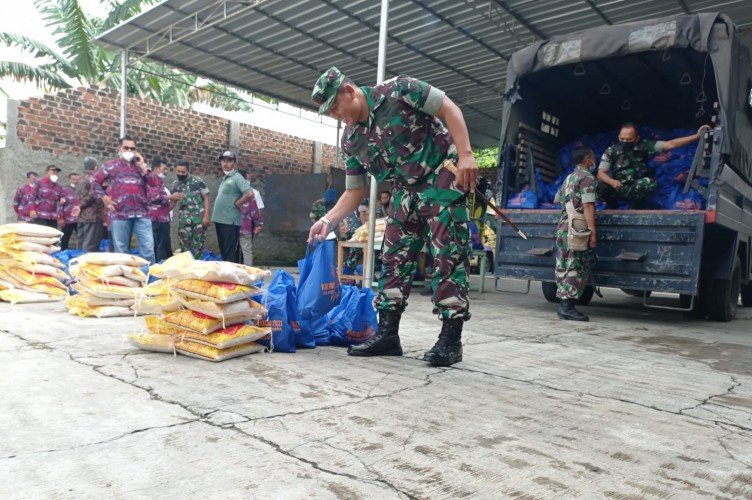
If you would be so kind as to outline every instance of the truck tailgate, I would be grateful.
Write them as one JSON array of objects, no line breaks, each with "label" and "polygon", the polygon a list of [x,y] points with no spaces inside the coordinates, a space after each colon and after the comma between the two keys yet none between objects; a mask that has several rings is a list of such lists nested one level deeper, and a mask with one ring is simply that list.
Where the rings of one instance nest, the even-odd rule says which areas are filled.
[{"label": "truck tailgate", "polygon": [[[597,264],[594,270],[594,284],[599,286],[691,294],[697,293],[701,258],[705,215],[705,211],[647,211],[643,210],[615,211],[606,210],[597,212],[596,217],[598,239]],[[505,214],[527,235],[528,240],[523,239],[505,223],[497,231],[497,247],[495,273],[497,277],[542,281],[554,281],[555,249],[555,234],[560,212],[551,210],[504,210]]]}]

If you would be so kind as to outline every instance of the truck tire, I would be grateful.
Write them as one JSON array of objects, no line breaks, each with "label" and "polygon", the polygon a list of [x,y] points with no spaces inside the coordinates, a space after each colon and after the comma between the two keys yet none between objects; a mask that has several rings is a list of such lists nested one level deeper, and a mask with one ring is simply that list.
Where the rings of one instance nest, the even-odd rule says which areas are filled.
[{"label": "truck tire", "polygon": [[731,320],[736,316],[741,286],[741,266],[739,258],[735,257],[731,275],[729,280],[715,279],[708,280],[707,293],[706,295],[708,318],[715,321],[726,322]]},{"label": "truck tire", "polygon": [[752,307],[752,283],[741,286],[741,300],[742,306],[747,307]]},{"label": "truck tire", "polygon": [[593,286],[587,285],[582,294],[577,301],[577,304],[580,305],[585,306],[589,304],[594,294],[595,290]]},{"label": "truck tire", "polygon": [[542,291],[544,296],[548,302],[553,303],[559,303],[560,299],[556,297],[557,285],[553,282],[547,282],[543,281],[545,282],[541,282]]}]

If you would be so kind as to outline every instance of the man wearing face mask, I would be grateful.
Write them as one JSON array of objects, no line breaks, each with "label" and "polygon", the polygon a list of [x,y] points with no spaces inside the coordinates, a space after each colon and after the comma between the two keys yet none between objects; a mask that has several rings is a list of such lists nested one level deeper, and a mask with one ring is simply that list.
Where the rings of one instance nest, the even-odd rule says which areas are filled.
[{"label": "man wearing face mask", "polygon": [[610,209],[616,209],[620,201],[629,201],[632,208],[655,191],[657,187],[657,183],[648,170],[648,160],[650,155],[667,151],[690,144],[699,139],[702,133],[711,127],[703,125],[696,134],[667,141],[643,141],[638,134],[637,126],[633,123],[626,123],[620,127],[618,143],[609,147],[604,151],[598,169],[597,177],[598,181],[598,197],[607,204]]},{"label": "man wearing face mask", "polygon": [[188,160],[177,160],[175,170],[177,179],[172,183],[171,207],[178,206],[178,236],[181,252],[190,251],[195,258],[200,258],[204,249],[206,230],[210,224],[210,207],[209,190],[205,183],[200,177],[190,174],[190,166]]},{"label": "man wearing face mask", "polygon": [[31,171],[26,173],[27,183],[18,189],[14,197],[13,206],[15,212],[16,212],[18,222],[33,222],[33,220],[30,216],[30,208],[33,204],[34,200],[34,191],[38,176],[37,172]]},{"label": "man wearing face mask", "polygon": [[98,165],[97,159],[90,156],[84,159],[83,166],[84,171],[83,176],[76,184],[76,193],[80,206],[80,212],[78,218],[77,236],[79,249],[89,252],[98,252],[102,241],[107,233],[104,226],[105,212],[103,203],[96,195],[91,185],[91,178]]},{"label": "man wearing face mask", "polygon": [[155,260],[159,262],[170,257],[172,254],[170,230],[170,223],[172,218],[171,203],[172,198],[169,190],[165,187],[164,182],[169,169],[164,160],[157,158],[152,161],[152,171],[159,180],[157,187],[149,187],[148,192],[148,201],[149,216],[152,226]]},{"label": "man wearing face mask", "polygon": [[221,170],[224,176],[220,184],[212,215],[212,221],[215,225],[220,252],[223,260],[228,262],[241,263],[240,256],[239,240],[242,217],[241,208],[245,202],[253,199],[254,195],[250,184],[236,169],[237,156],[229,150],[222,153],[219,157]]},{"label": "man wearing face mask", "polygon": [[[595,199],[596,181],[591,171],[595,166],[595,154],[590,148],[581,148],[573,151],[572,158],[576,165],[575,169],[564,181],[553,202],[562,204],[562,213],[557,227],[555,248],[556,252],[555,278],[557,287],[556,297],[560,299],[558,315],[562,320],[589,321],[588,316],[577,310],[574,306],[587,285],[590,269],[590,260],[587,252],[593,251],[597,245],[595,218]],[[577,251],[570,248],[568,239],[569,227],[569,219],[566,204],[570,202],[573,210],[584,215],[588,228],[591,232],[587,250]]]},{"label": "man wearing face mask", "polygon": [[49,165],[46,169],[45,176],[38,180],[33,189],[33,200],[30,210],[30,216],[36,224],[52,227],[57,229],[58,225],[58,220],[63,218],[62,208],[66,200],[63,194],[63,189],[58,182],[58,175],[61,169],[54,165]]},{"label": "man wearing face mask", "polygon": [[[91,184],[95,193],[102,201],[111,221],[110,229],[114,251],[118,253],[128,253],[131,237],[136,234],[140,256],[154,264],[154,242],[147,204],[147,194],[149,187],[157,189],[161,181],[150,169],[137,149],[135,140],[127,134],[119,140],[119,157],[105,163],[91,178]],[[108,183],[109,187],[105,190],[102,183]]]},{"label": "man wearing face mask", "polygon": [[71,173],[68,175],[69,181],[69,185],[63,188],[63,195],[65,199],[62,212],[63,216],[61,220],[63,235],[61,241],[61,250],[66,250],[70,248],[70,239],[73,233],[76,232],[78,241],[77,225],[78,221],[78,216],[80,212],[79,200],[76,196],[76,184],[80,175],[76,173]]}]

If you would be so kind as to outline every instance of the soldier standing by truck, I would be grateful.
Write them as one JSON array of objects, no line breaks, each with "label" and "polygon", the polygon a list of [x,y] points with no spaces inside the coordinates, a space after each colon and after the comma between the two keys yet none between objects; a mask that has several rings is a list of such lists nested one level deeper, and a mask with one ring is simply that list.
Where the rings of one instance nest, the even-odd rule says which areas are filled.
[{"label": "soldier standing by truck", "polygon": [[[580,148],[573,152],[572,158],[576,166],[575,170],[565,179],[554,201],[562,204],[562,213],[557,227],[556,240],[556,258],[555,277],[557,289],[556,296],[560,299],[558,315],[562,320],[589,321],[589,317],[576,309],[575,305],[587,285],[590,272],[590,260],[587,254],[595,249],[597,245],[595,218],[595,179],[590,170],[595,167],[595,155],[590,148]],[[571,218],[570,210],[584,215],[590,234],[586,249],[579,251],[573,248],[569,236],[571,231],[570,224]]]}]

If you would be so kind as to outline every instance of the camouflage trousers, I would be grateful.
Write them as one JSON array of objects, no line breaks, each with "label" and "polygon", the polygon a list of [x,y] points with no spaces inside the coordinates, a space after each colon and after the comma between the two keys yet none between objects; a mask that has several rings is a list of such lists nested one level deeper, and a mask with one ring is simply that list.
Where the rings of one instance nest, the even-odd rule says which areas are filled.
[{"label": "camouflage trousers", "polygon": [[470,247],[469,236],[469,214],[465,196],[449,207],[426,203],[414,196],[405,222],[389,217],[385,232],[382,250],[382,274],[379,280],[378,292],[374,304],[377,310],[403,311],[406,307],[417,265],[418,256],[428,235],[434,258],[434,271],[432,282],[434,313],[442,319],[458,318],[466,320],[470,319],[468,292],[468,276]]},{"label": "camouflage trousers", "polygon": [[557,230],[556,241],[556,251],[555,258],[556,262],[555,271],[555,280],[557,287],[556,296],[560,299],[578,299],[581,295],[588,283],[591,270],[591,254],[592,250],[580,251],[569,250],[567,239],[567,231]]},{"label": "camouflage trousers", "polygon": [[203,225],[201,216],[189,217],[185,217],[181,215],[179,219],[178,230],[178,239],[181,252],[190,251],[195,258],[200,258],[203,252],[206,235],[206,230]]},{"label": "camouflage trousers", "polygon": [[648,177],[636,178],[638,179],[620,181],[623,185],[618,190],[602,182],[598,182],[597,189],[598,198],[607,204],[609,208],[617,208],[619,201],[623,201],[638,202],[650,196],[657,188],[657,182],[654,178]]}]

